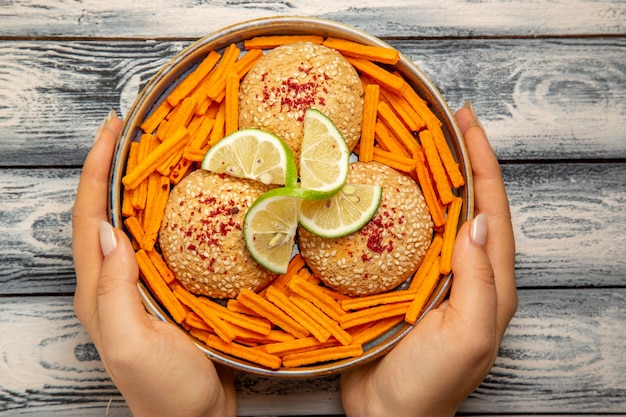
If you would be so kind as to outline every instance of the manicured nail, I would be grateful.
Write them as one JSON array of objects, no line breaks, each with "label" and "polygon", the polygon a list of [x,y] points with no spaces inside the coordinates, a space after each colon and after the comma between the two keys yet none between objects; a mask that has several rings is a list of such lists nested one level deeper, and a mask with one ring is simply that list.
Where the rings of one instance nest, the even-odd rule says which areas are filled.
[{"label": "manicured nail", "polygon": [[488,229],[487,214],[481,213],[476,216],[472,222],[470,230],[470,236],[473,242],[480,246],[484,246],[486,242]]},{"label": "manicured nail", "polygon": [[109,223],[105,221],[101,221],[99,227],[100,243],[102,252],[105,257],[115,250],[117,246],[117,241],[113,227]]},{"label": "manicured nail", "polygon": [[108,128],[113,118],[117,117],[115,110],[111,109],[104,120],[102,122],[96,132],[96,134],[94,140],[94,144],[99,139],[102,132],[105,128]]},{"label": "manicured nail", "polygon": [[465,102],[463,107],[469,110],[472,117],[471,121],[470,122],[470,127],[479,127],[485,134],[485,130],[478,118],[472,103],[469,100]]}]

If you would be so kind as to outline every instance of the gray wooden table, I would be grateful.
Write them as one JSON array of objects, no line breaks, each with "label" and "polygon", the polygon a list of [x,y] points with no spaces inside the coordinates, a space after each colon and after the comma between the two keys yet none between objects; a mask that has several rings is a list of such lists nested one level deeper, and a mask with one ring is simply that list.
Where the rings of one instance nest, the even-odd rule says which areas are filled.
[{"label": "gray wooden table", "polygon": [[[71,256],[71,210],[81,166],[98,125],[111,107],[124,116],[140,89],[161,65],[192,41],[226,25],[251,18],[275,15],[307,15],[329,18],[361,28],[387,40],[422,67],[454,109],[470,98],[481,117],[502,165],[511,204],[517,243],[517,273],[520,307],[509,328],[492,372],[460,408],[463,415],[626,415],[626,3],[621,0],[455,0],[386,2],[381,0],[317,1],[210,1],[0,0],[0,416],[129,416],[127,406],[106,374],[91,342],[73,314],[72,302],[75,280]],[[237,374],[241,416],[342,414],[336,377],[287,382]]]}]

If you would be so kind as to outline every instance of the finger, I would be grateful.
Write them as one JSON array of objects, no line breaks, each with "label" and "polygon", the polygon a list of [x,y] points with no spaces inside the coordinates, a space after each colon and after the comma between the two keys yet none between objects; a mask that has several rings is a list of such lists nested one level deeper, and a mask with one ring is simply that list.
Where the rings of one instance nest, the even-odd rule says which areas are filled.
[{"label": "finger", "polygon": [[79,182],[77,193],[72,215],[72,248],[77,280],[77,284],[74,305],[78,317],[84,325],[88,323],[95,313],[95,290],[102,256],[98,239],[98,225],[101,220],[105,220],[107,215],[107,195],[109,172],[116,139],[121,129],[122,121],[112,116],[111,120],[105,121],[91,150],[87,156]]},{"label": "finger", "polygon": [[480,214],[470,222],[465,223],[459,231],[455,244],[452,260],[452,268],[454,275],[449,301],[448,310],[452,309],[457,312],[464,322],[472,324],[466,328],[471,328],[474,335],[482,340],[494,340],[496,335],[496,314],[497,300],[496,287],[493,270],[485,248],[488,226],[486,214]]},{"label": "finger", "polygon": [[102,221],[99,225],[99,235],[104,257],[97,287],[97,295],[99,334],[103,342],[119,343],[120,340],[130,340],[138,338],[148,319],[137,287],[138,269],[134,251],[130,242],[126,235],[119,230],[114,228],[106,221]]},{"label": "finger", "polygon": [[492,265],[495,274],[498,305],[498,328],[500,337],[504,332],[517,307],[517,296],[514,271],[515,255],[515,246],[508,199],[504,185],[498,161],[488,141],[483,129],[469,106],[457,112],[458,122],[464,134],[465,140],[473,171],[476,212],[488,214],[489,233],[490,237],[486,243],[486,250]]}]

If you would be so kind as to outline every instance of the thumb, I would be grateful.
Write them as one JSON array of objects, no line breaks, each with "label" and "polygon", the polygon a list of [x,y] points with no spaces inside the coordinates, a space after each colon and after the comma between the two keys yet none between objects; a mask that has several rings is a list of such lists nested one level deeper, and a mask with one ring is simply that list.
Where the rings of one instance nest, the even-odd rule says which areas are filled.
[{"label": "thumb", "polygon": [[102,265],[98,287],[98,304],[100,331],[103,339],[112,341],[127,340],[131,336],[135,336],[147,319],[146,313],[137,287],[138,273],[138,268],[133,248],[127,236],[121,231],[114,228],[106,221],[101,221],[100,226],[100,241],[104,259]]},{"label": "thumb", "polygon": [[481,213],[470,222],[466,222],[460,229],[455,243],[452,260],[453,282],[450,295],[450,306],[454,307],[464,319],[472,323],[487,325],[489,329],[495,328],[496,306],[496,290],[493,270],[485,248],[487,237],[488,223],[487,214]]}]

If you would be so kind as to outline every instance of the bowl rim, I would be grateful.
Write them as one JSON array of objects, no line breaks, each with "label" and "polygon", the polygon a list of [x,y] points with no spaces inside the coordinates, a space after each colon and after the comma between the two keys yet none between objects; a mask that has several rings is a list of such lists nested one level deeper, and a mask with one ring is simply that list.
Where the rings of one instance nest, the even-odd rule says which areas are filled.
[{"label": "bowl rim", "polygon": [[[121,212],[122,177],[131,142],[138,136],[140,123],[176,83],[181,76],[192,69],[197,62],[211,50],[219,50],[234,42],[239,43],[254,36],[290,34],[314,34],[326,36],[336,36],[365,44],[393,48],[390,44],[357,28],[335,21],[314,17],[273,16],[243,21],[217,30],[197,40],[179,52],[156,72],[138,94],[126,117],[116,146],[109,179],[109,217],[114,227],[123,228]],[[385,334],[382,341],[377,339],[364,345],[364,354],[358,357],[322,364],[292,368],[269,369],[213,350],[195,338],[189,335],[194,344],[213,361],[243,372],[277,378],[309,378],[326,376],[343,372],[370,362],[388,353],[414,326],[401,322]],[[441,121],[446,139],[453,150],[466,183],[460,190],[463,200],[460,225],[473,217],[474,209],[473,182],[469,158],[462,134],[446,101],[424,72],[400,51],[400,58],[395,67],[413,87],[421,85],[419,94],[430,103],[437,103],[431,109]],[[170,322],[179,327],[157,303],[140,279],[137,284],[146,309],[159,320]],[[448,293],[452,280],[452,273],[443,279],[420,318],[440,304]]]}]

